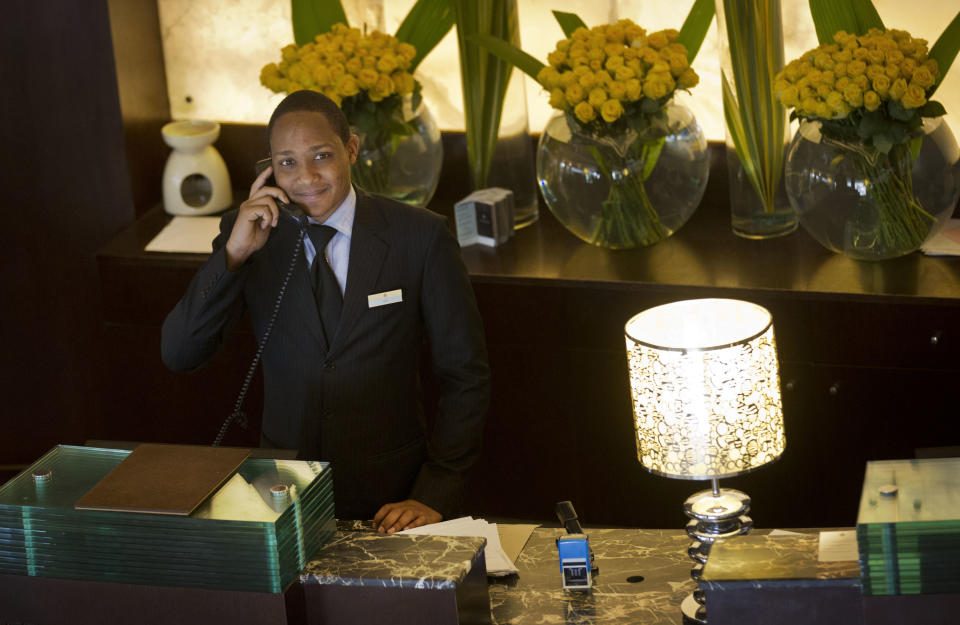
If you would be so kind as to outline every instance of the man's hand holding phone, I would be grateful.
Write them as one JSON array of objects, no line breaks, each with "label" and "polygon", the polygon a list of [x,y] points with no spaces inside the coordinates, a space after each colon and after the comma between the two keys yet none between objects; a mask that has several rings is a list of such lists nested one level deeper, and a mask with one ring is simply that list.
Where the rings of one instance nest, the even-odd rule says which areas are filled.
[{"label": "man's hand holding phone", "polygon": [[280,213],[278,202],[289,204],[290,200],[282,189],[266,184],[269,178],[272,182],[273,167],[268,167],[253,181],[248,199],[240,205],[237,218],[225,247],[227,270],[235,271],[255,252],[264,246],[273,227],[277,225]]}]

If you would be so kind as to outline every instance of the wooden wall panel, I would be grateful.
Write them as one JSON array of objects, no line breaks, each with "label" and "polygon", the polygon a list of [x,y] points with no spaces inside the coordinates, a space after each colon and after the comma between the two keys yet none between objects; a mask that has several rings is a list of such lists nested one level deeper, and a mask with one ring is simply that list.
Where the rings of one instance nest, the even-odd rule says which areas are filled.
[{"label": "wooden wall panel", "polygon": [[170,108],[168,99],[158,10],[156,0],[108,0],[109,21],[113,47],[127,161],[133,201],[137,215],[141,215],[161,199],[162,191],[161,186],[162,170],[170,150],[162,140],[161,127],[170,120]]}]

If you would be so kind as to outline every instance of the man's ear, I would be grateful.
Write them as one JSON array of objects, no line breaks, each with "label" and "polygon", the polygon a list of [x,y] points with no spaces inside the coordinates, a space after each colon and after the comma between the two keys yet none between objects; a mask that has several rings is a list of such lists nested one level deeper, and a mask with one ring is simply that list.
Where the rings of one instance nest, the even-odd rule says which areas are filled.
[{"label": "man's ear", "polygon": [[351,134],[345,146],[348,153],[349,160],[350,164],[354,164],[358,156],[359,148],[359,139],[357,135]]}]

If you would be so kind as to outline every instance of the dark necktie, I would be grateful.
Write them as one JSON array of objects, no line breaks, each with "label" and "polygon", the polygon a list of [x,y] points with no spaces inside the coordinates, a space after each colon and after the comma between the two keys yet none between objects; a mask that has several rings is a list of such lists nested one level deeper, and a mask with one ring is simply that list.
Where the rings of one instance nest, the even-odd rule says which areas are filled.
[{"label": "dark necktie", "polygon": [[333,227],[311,223],[308,233],[316,252],[311,268],[315,301],[323,325],[328,347],[332,343],[340,318],[342,306],[342,295],[336,278],[326,259],[325,248],[337,231]]}]

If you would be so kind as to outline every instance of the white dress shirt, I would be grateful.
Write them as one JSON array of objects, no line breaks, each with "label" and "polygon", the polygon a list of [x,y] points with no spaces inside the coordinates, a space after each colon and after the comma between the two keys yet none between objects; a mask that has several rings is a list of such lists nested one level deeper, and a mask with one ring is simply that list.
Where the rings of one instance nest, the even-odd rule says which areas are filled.
[{"label": "white dress shirt", "polygon": [[[321,224],[332,227],[337,231],[328,244],[326,250],[326,258],[337,280],[341,293],[345,292],[347,278],[352,231],[356,208],[356,193],[351,184],[348,195],[337,209],[323,223],[308,217],[309,224]],[[304,243],[304,253],[309,268],[312,264],[317,252],[310,238],[305,234],[303,239]]]}]

